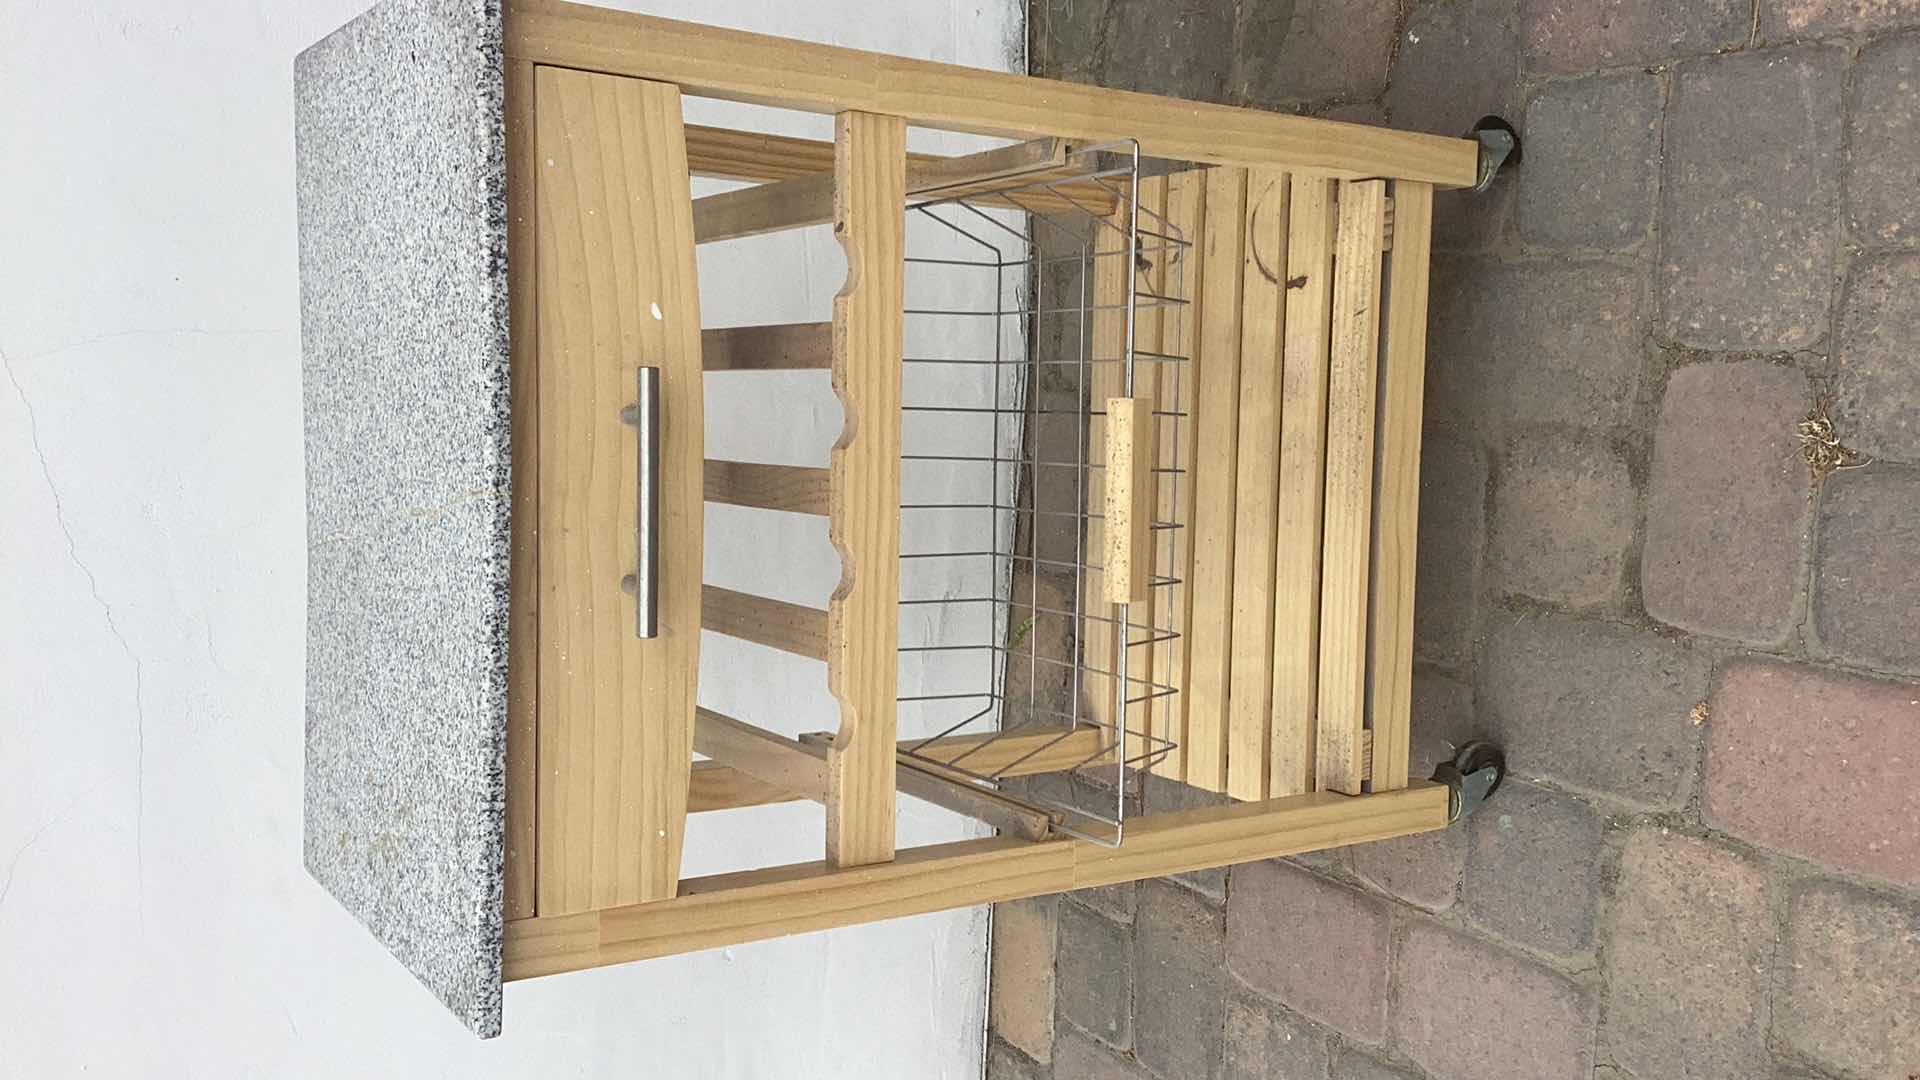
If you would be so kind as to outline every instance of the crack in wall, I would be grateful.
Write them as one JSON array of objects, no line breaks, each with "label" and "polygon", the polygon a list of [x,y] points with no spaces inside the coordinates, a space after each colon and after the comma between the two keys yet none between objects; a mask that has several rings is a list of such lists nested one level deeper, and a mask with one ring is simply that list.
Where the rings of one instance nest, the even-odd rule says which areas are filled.
[{"label": "crack in wall", "polygon": [[[144,912],[144,752],[145,748],[144,667],[117,624],[112,609],[103,596],[96,575],[78,555],[77,544],[66,516],[64,505],[51,473],[40,438],[37,415],[5,352],[0,350],[0,366],[26,412],[29,439],[38,467],[54,505],[56,523],[64,536],[70,561],[85,577],[92,597],[102,614],[107,629],[133,667],[134,684],[136,781],[136,884],[137,910]],[[53,822],[48,821],[13,859],[15,867],[24,853]],[[9,867],[7,890],[11,888],[14,866]],[[0,890],[0,900],[6,893]]]}]

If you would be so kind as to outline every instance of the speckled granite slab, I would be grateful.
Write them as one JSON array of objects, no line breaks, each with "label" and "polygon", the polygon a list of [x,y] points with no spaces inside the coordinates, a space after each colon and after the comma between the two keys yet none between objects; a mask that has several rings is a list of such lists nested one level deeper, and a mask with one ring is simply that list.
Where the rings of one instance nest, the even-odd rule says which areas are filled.
[{"label": "speckled granite slab", "polygon": [[310,872],[466,1024],[485,1037],[500,1027],[509,503],[506,243],[501,15],[498,0],[384,0],[370,11],[300,54],[294,65],[308,526],[308,633],[306,687],[305,860]]}]

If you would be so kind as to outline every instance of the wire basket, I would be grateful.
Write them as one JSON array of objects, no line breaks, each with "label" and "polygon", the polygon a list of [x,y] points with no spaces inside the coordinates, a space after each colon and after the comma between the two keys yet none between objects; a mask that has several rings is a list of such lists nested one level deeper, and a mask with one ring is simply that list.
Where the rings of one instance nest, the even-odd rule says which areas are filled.
[{"label": "wire basket", "polygon": [[[1181,167],[1143,158],[1131,140],[1070,149],[1042,168],[957,191],[922,193],[909,210],[903,433],[902,578],[903,675],[937,655],[961,683],[928,686],[903,678],[901,729],[932,733],[904,751],[920,764],[1047,810],[1059,832],[1110,845],[1120,844],[1137,777],[1172,750],[1177,680],[1169,676],[1180,586],[1172,541],[1189,464],[1179,459],[1187,360],[1169,345],[1184,340],[1186,237],[1153,202],[1148,174]],[[1105,399],[1116,396],[1150,396],[1157,444],[1149,603],[1108,604],[1100,590]],[[915,596],[913,568],[923,560],[974,560],[982,589]],[[1022,762],[1079,746],[1060,773],[1015,781]],[[982,737],[965,752],[931,754],[928,742],[957,734]],[[1014,735],[1040,737],[1016,757],[988,748]],[[972,392],[951,392],[957,378]]]}]

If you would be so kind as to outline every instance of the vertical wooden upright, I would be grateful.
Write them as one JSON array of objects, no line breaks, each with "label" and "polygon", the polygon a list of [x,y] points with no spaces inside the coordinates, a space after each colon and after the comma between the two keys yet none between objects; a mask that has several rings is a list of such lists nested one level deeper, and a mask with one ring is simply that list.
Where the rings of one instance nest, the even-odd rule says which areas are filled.
[{"label": "vertical wooden upright", "polygon": [[1375,511],[1369,708],[1373,724],[1371,790],[1378,792],[1406,787],[1409,769],[1413,615],[1433,187],[1429,184],[1399,180],[1394,183],[1394,236],[1389,268],[1385,352],[1381,373],[1377,497]]},{"label": "vertical wooden upright", "polygon": [[904,294],[905,124],[899,117],[847,111],[837,115],[834,166],[833,228],[847,258],[847,279],[833,303],[831,378],[845,411],[844,428],[830,456],[829,534],[842,559],[842,578],[829,603],[827,651],[829,689],[841,705],[841,720],[829,752],[826,853],[829,864],[845,867],[891,861],[895,850],[900,442]]},{"label": "vertical wooden upright", "polygon": [[[687,799],[699,648],[702,517],[703,402],[700,327],[688,174],[679,92],[673,85],[541,66],[534,69],[539,493],[537,908],[545,916],[671,898],[676,892]],[[622,577],[637,571],[638,449],[635,430],[620,415],[635,400],[636,368],[660,368],[661,475],[658,637],[636,638],[634,599],[621,589]]]},{"label": "vertical wooden upright", "polygon": [[1366,771],[1366,688],[1376,401],[1376,366],[1382,318],[1379,305],[1381,260],[1385,223],[1385,184],[1382,180],[1340,183],[1331,330],[1327,428],[1316,779],[1319,789],[1360,795]]}]

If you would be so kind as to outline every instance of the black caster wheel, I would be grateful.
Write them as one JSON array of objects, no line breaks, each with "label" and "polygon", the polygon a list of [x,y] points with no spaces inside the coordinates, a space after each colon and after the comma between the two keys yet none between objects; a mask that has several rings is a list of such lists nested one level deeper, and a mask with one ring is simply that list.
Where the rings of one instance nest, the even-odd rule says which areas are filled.
[{"label": "black caster wheel", "polygon": [[1447,784],[1449,791],[1449,822],[1456,821],[1473,813],[1496,791],[1504,778],[1505,764],[1503,752],[1489,743],[1476,740],[1459,747],[1453,759],[1438,766],[1432,778],[1435,782]]},{"label": "black caster wheel", "polygon": [[1477,193],[1486,191],[1499,173],[1520,163],[1522,156],[1521,140],[1517,132],[1510,123],[1501,117],[1490,115],[1481,118],[1467,135],[1479,144],[1476,180],[1473,190]]}]

